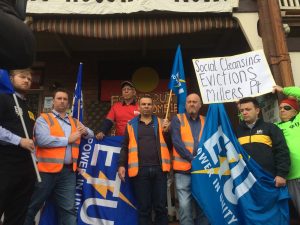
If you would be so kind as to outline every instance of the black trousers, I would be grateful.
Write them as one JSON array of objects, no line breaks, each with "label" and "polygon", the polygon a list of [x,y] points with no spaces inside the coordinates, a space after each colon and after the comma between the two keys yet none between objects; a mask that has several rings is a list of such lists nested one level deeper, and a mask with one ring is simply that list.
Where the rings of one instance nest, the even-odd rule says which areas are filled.
[{"label": "black trousers", "polygon": [[35,51],[35,38],[32,32],[26,24],[16,16],[5,12],[0,8],[0,69],[22,69],[30,67],[33,63]]},{"label": "black trousers", "polygon": [[4,221],[3,225],[23,225],[26,215],[28,206],[34,189],[35,179],[35,174],[29,173],[24,172],[24,171],[13,173],[8,174],[7,171],[0,171],[0,177],[1,181],[0,188],[0,218],[4,213]]},{"label": "black trousers", "polygon": [[153,208],[155,214],[155,218],[154,225],[168,225],[167,202],[167,173],[163,172],[160,166],[150,166],[148,167],[140,167],[139,171],[137,176],[132,178],[135,196],[137,201],[138,215],[138,225],[152,225],[151,214]]}]

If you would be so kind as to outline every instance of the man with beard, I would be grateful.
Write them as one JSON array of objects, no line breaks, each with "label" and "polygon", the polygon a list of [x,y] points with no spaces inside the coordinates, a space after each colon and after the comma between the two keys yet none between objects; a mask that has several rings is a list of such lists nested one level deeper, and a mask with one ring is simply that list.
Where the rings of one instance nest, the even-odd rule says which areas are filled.
[{"label": "man with beard", "polygon": [[[23,224],[32,193],[34,189],[35,173],[31,153],[34,149],[34,145],[32,137],[34,122],[34,114],[28,109],[27,102],[25,95],[30,88],[32,82],[31,69],[24,69],[22,70],[14,70],[10,72],[10,76],[20,108],[17,107],[12,94],[0,94],[0,175],[1,179],[0,192],[0,219],[3,213],[4,215],[4,225],[19,225]],[[22,127],[20,117],[22,114],[29,137],[30,138],[26,138],[25,133]]]}]

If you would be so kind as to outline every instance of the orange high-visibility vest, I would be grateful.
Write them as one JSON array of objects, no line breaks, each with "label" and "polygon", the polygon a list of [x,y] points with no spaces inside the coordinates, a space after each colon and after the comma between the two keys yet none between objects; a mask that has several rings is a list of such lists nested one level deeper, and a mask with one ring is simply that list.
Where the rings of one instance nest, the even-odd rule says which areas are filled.
[{"label": "orange high-visibility vest", "polygon": [[[51,147],[49,148],[37,146],[36,150],[36,154],[38,161],[37,167],[40,172],[56,173],[61,171],[63,167],[64,163],[64,159],[66,150],[66,146],[58,147]],[[52,136],[61,137],[65,137],[64,132],[59,123],[52,113],[42,113],[41,115],[47,123],[49,127],[51,137]],[[80,137],[76,142],[72,144],[72,161],[73,171],[77,170],[77,162],[79,151]],[[77,120],[69,116],[69,120],[71,125],[71,133],[76,132],[77,128]]]},{"label": "orange high-visibility vest", "polygon": [[[134,129],[137,129],[130,123],[128,123],[127,126],[129,136],[128,155],[128,171],[129,177],[133,177],[137,175],[138,173],[139,166],[138,157],[138,148],[136,138],[134,133]],[[162,127],[162,119],[158,118],[159,133],[160,143],[160,150],[162,171],[167,172],[169,172],[171,166],[169,150],[168,151],[167,145],[164,140],[161,127]],[[157,130],[157,127],[153,128]]]},{"label": "orange high-visibility vest", "polygon": [[[188,121],[185,114],[184,113],[182,114],[177,114],[177,116],[180,122],[181,127],[180,125],[181,138],[187,150],[193,155],[194,141],[191,129]],[[184,159],[179,155],[174,147],[173,148],[173,158],[172,165],[174,170],[181,171],[187,171],[191,169],[191,163],[188,161]],[[199,120],[201,124],[201,128],[198,140],[199,141],[202,135],[203,127],[204,127],[205,119],[204,117],[200,115]]]}]

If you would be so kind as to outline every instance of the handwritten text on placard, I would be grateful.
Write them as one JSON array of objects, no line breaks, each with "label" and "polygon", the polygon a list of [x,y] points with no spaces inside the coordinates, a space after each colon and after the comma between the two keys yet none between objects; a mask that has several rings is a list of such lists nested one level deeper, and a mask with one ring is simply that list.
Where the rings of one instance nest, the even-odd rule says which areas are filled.
[{"label": "handwritten text on placard", "polygon": [[199,86],[204,104],[224,102],[230,102],[237,101],[242,98],[252,96],[259,96],[271,92],[272,88],[275,84],[274,80],[262,50],[258,50],[243,54],[227,57],[197,59],[193,59],[193,63]]}]

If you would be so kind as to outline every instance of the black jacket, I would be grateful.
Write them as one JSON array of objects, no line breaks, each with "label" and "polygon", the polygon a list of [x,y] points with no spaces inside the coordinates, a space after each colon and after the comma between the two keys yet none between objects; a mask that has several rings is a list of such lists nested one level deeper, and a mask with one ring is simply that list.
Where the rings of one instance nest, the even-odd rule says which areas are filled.
[{"label": "black jacket", "polygon": [[35,38],[32,32],[28,26],[21,21],[25,18],[26,0],[0,0],[0,64],[0,68],[9,70],[14,69],[21,69],[26,68],[31,66],[34,60],[36,43]]},{"label": "black jacket", "polygon": [[253,128],[251,130],[243,120],[238,127],[237,132],[237,136],[240,143],[251,157],[265,170],[276,176],[286,177],[289,171],[290,165],[290,158],[288,148],[285,139],[281,130],[275,125],[271,123],[264,122],[262,119],[258,119]]},{"label": "black jacket", "polygon": [[[12,174],[28,173],[34,176],[34,172],[32,159],[29,151],[24,149],[19,146],[14,145],[6,143],[0,142],[0,171]],[[25,134],[18,114],[15,108],[15,103],[12,94],[0,94],[0,126],[8,130],[14,134],[19,136],[25,138]],[[23,114],[23,118],[26,126],[29,137],[32,138],[33,134],[34,118],[30,117],[29,111],[30,111],[27,105],[27,101],[22,99],[18,97],[19,106],[22,110]]]},{"label": "black jacket", "polygon": [[22,20],[24,20],[26,15],[26,12],[27,0],[0,0],[0,9],[7,13],[14,15],[18,17]]}]

